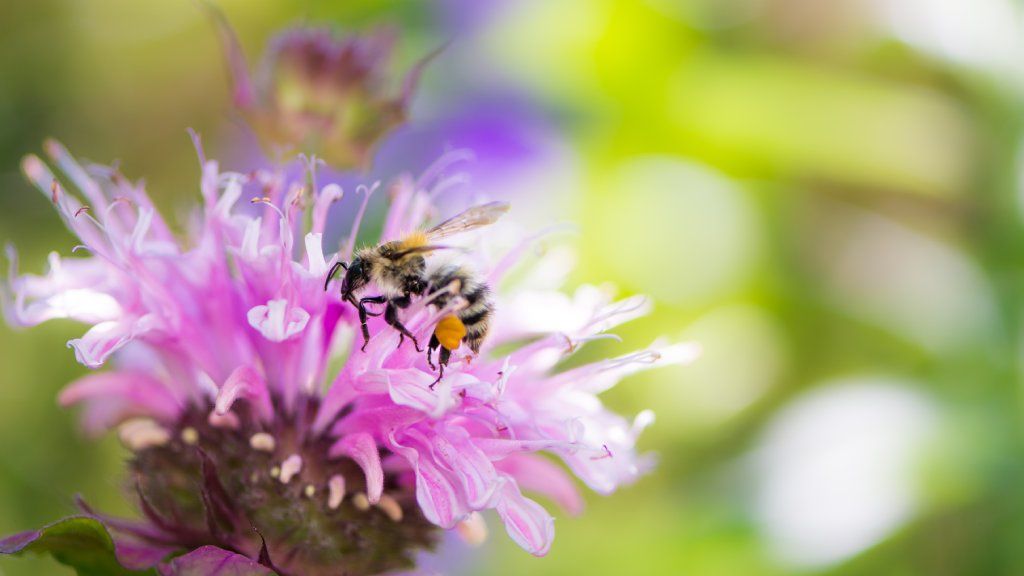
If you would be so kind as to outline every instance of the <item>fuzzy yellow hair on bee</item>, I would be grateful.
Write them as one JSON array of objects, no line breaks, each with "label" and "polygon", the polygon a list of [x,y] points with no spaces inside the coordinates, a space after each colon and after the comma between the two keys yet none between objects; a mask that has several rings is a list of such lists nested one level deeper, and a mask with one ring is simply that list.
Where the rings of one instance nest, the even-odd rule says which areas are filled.
[{"label": "fuzzy yellow hair on bee", "polygon": [[416,231],[404,237],[401,241],[401,249],[406,250],[426,246],[428,242],[428,238],[425,232],[420,231]]}]

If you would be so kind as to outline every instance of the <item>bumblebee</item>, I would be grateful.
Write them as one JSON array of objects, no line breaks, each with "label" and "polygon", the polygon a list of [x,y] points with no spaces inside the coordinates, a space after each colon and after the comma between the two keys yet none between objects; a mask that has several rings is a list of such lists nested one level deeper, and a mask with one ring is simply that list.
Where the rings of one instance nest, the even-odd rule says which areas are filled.
[{"label": "bumblebee", "polygon": [[[360,319],[364,351],[370,337],[367,318],[383,314],[385,322],[400,333],[399,347],[409,337],[417,351],[422,352],[419,342],[401,321],[398,311],[408,307],[414,297],[425,296],[433,307],[440,310],[452,306],[454,310],[440,319],[434,328],[427,350],[427,360],[432,369],[439,369],[439,374],[432,387],[442,378],[452,352],[465,342],[474,354],[478,353],[487,333],[493,309],[488,286],[467,269],[453,264],[437,265],[425,257],[432,252],[450,247],[435,243],[448,237],[494,223],[510,208],[504,201],[474,206],[426,231],[415,232],[401,239],[358,250],[351,263],[339,262],[330,269],[325,282],[325,291],[340,267],[346,269],[340,289],[342,299],[356,308]],[[380,295],[358,297],[371,282],[379,289]],[[383,312],[374,312],[366,308],[372,304],[384,304]],[[432,355],[438,348],[438,365],[434,365]]]}]

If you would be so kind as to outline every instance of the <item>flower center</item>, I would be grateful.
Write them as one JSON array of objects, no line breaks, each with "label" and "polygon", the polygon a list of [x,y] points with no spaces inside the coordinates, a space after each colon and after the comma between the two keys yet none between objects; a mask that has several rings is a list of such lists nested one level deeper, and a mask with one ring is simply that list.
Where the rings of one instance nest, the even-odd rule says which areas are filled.
[{"label": "flower center", "polygon": [[[416,503],[413,486],[393,474],[385,474],[384,495],[372,506],[368,498],[365,477],[357,463],[346,457],[330,458],[331,438],[305,436],[306,423],[296,418],[280,418],[273,424],[264,427],[244,406],[236,406],[237,419],[209,421],[210,408],[188,410],[172,433],[138,448],[130,464],[143,513],[172,543],[188,548],[211,544],[256,558],[264,547],[268,560],[282,576],[331,574],[370,575],[413,567],[415,552],[434,547],[439,529],[423,518]],[[315,413],[315,399],[309,398],[309,413]],[[144,439],[153,435],[142,429]]]}]

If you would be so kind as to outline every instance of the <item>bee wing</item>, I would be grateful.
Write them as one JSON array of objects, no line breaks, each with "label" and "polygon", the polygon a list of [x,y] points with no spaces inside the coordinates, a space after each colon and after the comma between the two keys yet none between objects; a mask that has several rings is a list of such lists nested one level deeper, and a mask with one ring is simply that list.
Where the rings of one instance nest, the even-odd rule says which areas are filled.
[{"label": "bee wing", "polygon": [[493,202],[472,207],[441,223],[425,232],[427,240],[434,241],[494,223],[505,213],[509,210],[510,205],[506,202]]}]

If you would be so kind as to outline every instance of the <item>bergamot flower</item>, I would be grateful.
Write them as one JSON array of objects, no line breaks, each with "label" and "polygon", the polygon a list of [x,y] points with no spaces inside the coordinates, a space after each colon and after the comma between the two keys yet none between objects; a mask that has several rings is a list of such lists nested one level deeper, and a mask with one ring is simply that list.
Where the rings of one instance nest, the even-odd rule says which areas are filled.
[{"label": "bergamot flower", "polygon": [[[182,232],[156,210],[143,188],[113,168],[80,165],[58,142],[45,144],[50,163],[31,155],[22,162],[23,172],[52,202],[80,243],[67,255],[52,253],[44,275],[19,274],[14,250],[3,310],[11,323],[26,327],[59,317],[78,321],[88,328],[68,344],[78,362],[94,371],[63,389],[60,404],[80,406],[84,431],[95,435],[114,429],[131,453],[128,480],[142,519],[111,519],[81,502],[83,518],[101,522],[112,535],[118,562],[132,570],[156,566],[165,574],[203,573],[204,566],[230,566],[242,573],[374,575],[413,568],[417,555],[432,548],[443,530],[456,530],[472,543],[486,535],[485,513],[495,512],[513,541],[534,555],[546,555],[554,537],[554,517],[526,493],[543,494],[573,515],[583,504],[569,471],[602,495],[637,479],[651,464],[634,446],[639,433],[653,418],[649,411],[629,420],[605,408],[597,396],[633,371],[694,357],[693,345],[660,346],[583,366],[560,370],[562,360],[618,324],[646,313],[648,306],[640,296],[615,302],[607,290],[583,286],[571,297],[549,289],[506,291],[508,270],[535,254],[536,235],[525,237],[494,259],[483,248],[494,231],[487,228],[464,240],[462,255],[496,291],[496,322],[478,358],[459,350],[439,384],[426,358],[379,317],[369,318],[370,340],[362,350],[357,312],[339,298],[336,283],[324,289],[328,268],[351,255],[359,221],[336,252],[322,246],[329,208],[341,200],[361,203],[360,219],[376,186],[347,197],[336,184],[313,190],[274,171],[232,172],[201,156],[201,202]],[[390,203],[381,240],[391,240],[465,208],[444,203],[447,157],[421,177],[400,176],[387,186]],[[404,324],[424,342],[440,315],[422,298],[402,312]],[[17,552],[42,542],[44,531],[21,534],[0,543],[1,552]]]},{"label": "bergamot flower", "polygon": [[337,169],[368,168],[375,146],[390,132],[405,122],[422,70],[437,52],[428,55],[410,69],[400,81],[395,81],[391,73],[392,55],[397,35],[392,28],[381,28],[368,32],[343,34],[329,27],[297,26],[278,33],[269,43],[261,62],[251,75],[234,33],[221,14],[213,12],[221,33],[232,80],[234,105],[243,115],[267,149],[276,157],[286,157],[299,151],[315,154]]}]

